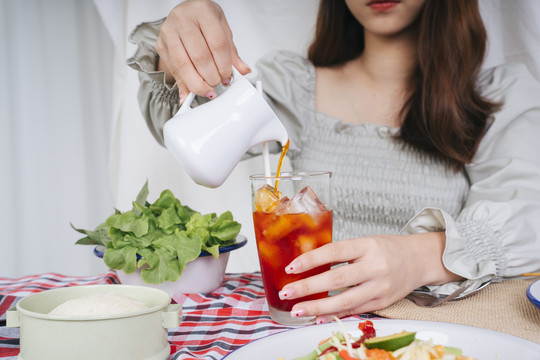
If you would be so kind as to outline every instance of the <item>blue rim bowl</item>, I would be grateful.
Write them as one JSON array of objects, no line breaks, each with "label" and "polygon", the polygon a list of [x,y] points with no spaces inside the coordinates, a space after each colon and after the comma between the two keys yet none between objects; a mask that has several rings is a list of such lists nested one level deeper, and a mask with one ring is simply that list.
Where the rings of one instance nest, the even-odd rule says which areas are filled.
[{"label": "blue rim bowl", "polygon": [[534,295],[533,292],[533,285],[534,287],[534,288],[539,287],[540,289],[540,280],[537,280],[528,286],[526,293],[527,296],[530,302],[538,308],[540,309],[540,298],[536,292],[536,290]]}]

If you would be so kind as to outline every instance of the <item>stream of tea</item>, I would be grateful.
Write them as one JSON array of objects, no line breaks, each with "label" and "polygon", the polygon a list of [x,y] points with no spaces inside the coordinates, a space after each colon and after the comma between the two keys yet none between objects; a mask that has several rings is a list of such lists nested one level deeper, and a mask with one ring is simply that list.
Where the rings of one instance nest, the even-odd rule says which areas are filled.
[{"label": "stream of tea", "polygon": [[274,186],[274,194],[278,194],[279,177],[281,173],[281,169],[283,164],[284,158],[289,148],[289,140],[287,140],[286,144],[282,146],[282,148],[278,163],[276,174],[276,180]]}]

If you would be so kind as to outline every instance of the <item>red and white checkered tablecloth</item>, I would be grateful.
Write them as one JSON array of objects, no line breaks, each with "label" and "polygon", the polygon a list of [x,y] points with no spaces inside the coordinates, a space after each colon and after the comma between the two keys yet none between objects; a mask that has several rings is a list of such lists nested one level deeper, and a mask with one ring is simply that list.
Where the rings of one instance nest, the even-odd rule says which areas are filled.
[{"label": "red and white checkered tablecloth", "polygon": [[[247,273],[245,274],[226,274],[221,287],[212,293],[204,294],[179,294],[172,297],[175,302],[182,304],[182,321],[178,328],[169,329],[168,335],[171,348],[171,355],[169,359],[198,359],[215,360],[220,359],[232,351],[253,340],[291,328],[276,323],[271,320],[264,297],[264,291],[260,273]],[[14,359],[19,352],[19,329],[6,327],[5,312],[25,296],[48,289],[71,286],[98,284],[118,284],[119,280],[113,270],[96,276],[80,277],[71,277],[51,273],[14,279],[0,278],[0,358]]]}]

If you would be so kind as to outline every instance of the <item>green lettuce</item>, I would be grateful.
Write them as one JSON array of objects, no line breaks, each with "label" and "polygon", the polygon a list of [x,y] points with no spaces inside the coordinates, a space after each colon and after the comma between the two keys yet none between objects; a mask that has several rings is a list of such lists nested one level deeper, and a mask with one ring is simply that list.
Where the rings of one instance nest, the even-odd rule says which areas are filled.
[{"label": "green lettuce", "polygon": [[214,213],[204,215],[182,204],[170,190],[164,190],[153,204],[148,202],[148,182],[146,182],[133,203],[132,209],[123,213],[117,210],[93,231],[71,227],[86,236],[78,240],[76,244],[105,246],[103,260],[109,268],[123,271],[129,274],[141,267],[141,276],[144,282],[152,284],[159,284],[165,281],[175,281],[180,277],[187,263],[198,258],[202,251],[206,251],[217,259],[219,255],[219,248],[234,244],[242,226],[235,221],[229,210],[218,216]]}]

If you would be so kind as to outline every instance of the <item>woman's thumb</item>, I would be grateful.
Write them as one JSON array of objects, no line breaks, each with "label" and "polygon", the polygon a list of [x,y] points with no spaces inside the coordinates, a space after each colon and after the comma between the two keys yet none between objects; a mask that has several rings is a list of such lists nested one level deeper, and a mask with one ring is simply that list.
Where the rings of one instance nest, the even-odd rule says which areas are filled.
[{"label": "woman's thumb", "polygon": [[248,64],[243,61],[236,53],[232,53],[232,63],[235,68],[243,75],[245,75],[251,72],[252,71]]}]

